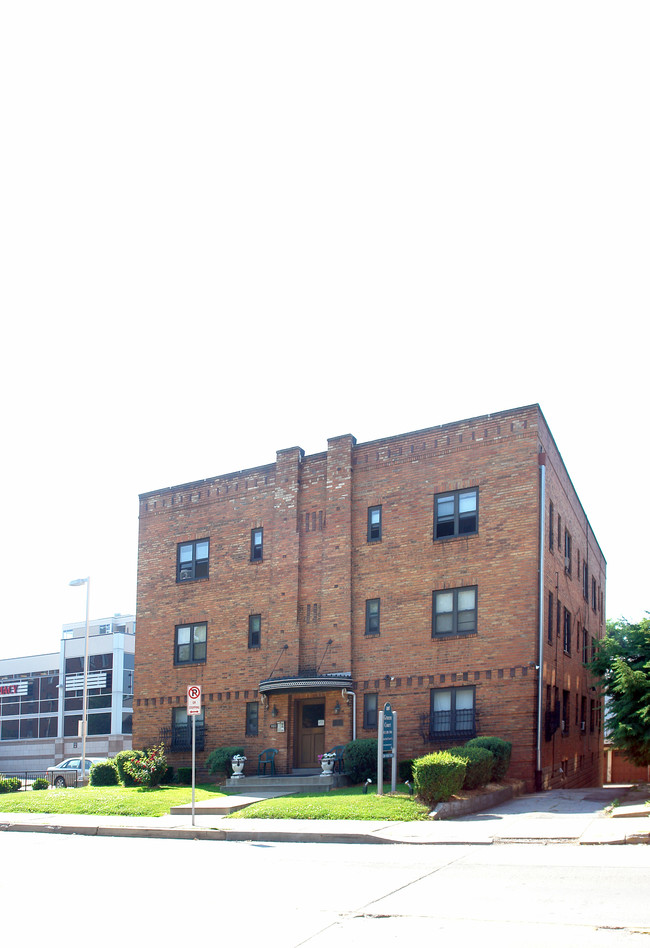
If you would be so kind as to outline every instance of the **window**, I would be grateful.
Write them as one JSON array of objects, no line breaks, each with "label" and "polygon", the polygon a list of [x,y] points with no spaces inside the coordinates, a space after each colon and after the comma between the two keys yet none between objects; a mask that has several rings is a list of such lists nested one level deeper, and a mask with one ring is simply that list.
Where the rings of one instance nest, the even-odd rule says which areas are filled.
[{"label": "window", "polygon": [[588,588],[589,584],[589,577],[588,566],[587,562],[583,560],[583,574],[582,578],[583,592],[583,596],[584,600],[588,602],[589,596]]},{"label": "window", "polygon": [[363,724],[363,729],[376,729],[378,724],[378,717],[377,713],[378,709],[378,697],[377,693],[366,693],[364,697]]},{"label": "window", "polygon": [[564,652],[571,655],[571,613],[564,607],[564,619],[563,626],[564,636],[563,643]]},{"label": "window", "polygon": [[592,608],[595,612],[597,609],[597,604],[596,585],[596,581],[595,577],[592,577]]},{"label": "window", "polygon": [[259,648],[261,645],[261,614],[254,614],[249,616],[248,633],[248,648]]},{"label": "window", "polygon": [[107,734],[111,734],[111,715],[109,711],[108,713],[89,714],[87,720],[87,732],[89,736],[93,735]]},{"label": "window", "polygon": [[251,551],[250,556],[251,562],[256,561],[261,561],[263,558],[263,528],[256,528],[251,531]]},{"label": "window", "polygon": [[569,718],[570,714],[570,695],[568,690],[563,690],[562,697],[562,708],[561,731],[562,735],[568,735],[570,731],[570,722]]},{"label": "window", "polygon": [[434,539],[477,533],[477,513],[478,489],[471,489],[436,495],[434,503]]},{"label": "window", "polygon": [[207,625],[203,623],[188,625],[184,625],[176,627],[175,644],[175,656],[174,661],[176,665],[183,664],[205,662],[207,645]]},{"label": "window", "polygon": [[554,544],[554,536],[553,531],[554,525],[553,521],[554,517],[554,506],[552,502],[550,502],[549,509],[549,550],[553,552]]},{"label": "window", "polygon": [[19,736],[19,724],[18,720],[3,720],[1,724],[0,736],[0,740],[18,740]]},{"label": "window", "polygon": [[178,544],[177,551],[177,582],[181,582],[208,577],[209,547],[209,539],[203,539]]},{"label": "window", "polygon": [[433,592],[433,636],[473,634],[477,632],[477,586],[437,591]]},{"label": "window", "polygon": [[20,740],[38,738],[38,718],[22,718],[20,721]]},{"label": "window", "polygon": [[258,701],[246,703],[246,719],[245,734],[248,736],[258,736],[259,706]]},{"label": "window", "polygon": [[382,538],[382,510],[381,505],[368,508],[367,533],[367,542],[373,542],[380,541]]},{"label": "window", "polygon": [[58,722],[56,717],[41,717],[39,720],[39,737],[41,738],[58,737]]},{"label": "window", "polygon": [[572,539],[570,534],[565,528],[564,539],[565,569],[565,572],[569,575],[571,575],[572,569]]},{"label": "window", "polygon": [[547,627],[547,633],[548,643],[551,644],[553,639],[553,593],[549,591],[548,596],[548,604]]},{"label": "window", "polygon": [[379,635],[380,631],[380,599],[371,599],[366,601],[365,635]]},{"label": "window", "polygon": [[430,734],[432,738],[443,739],[467,738],[473,735],[475,731],[475,691],[473,687],[458,687],[460,688],[436,689],[431,689]]}]

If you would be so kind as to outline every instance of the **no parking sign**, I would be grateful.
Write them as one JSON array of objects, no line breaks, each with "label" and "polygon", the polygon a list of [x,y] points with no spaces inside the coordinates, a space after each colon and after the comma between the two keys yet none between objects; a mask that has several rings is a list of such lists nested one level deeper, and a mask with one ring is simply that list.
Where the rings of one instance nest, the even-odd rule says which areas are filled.
[{"label": "no parking sign", "polygon": [[196,715],[201,713],[201,687],[197,685],[192,685],[187,687],[187,711],[188,715]]}]

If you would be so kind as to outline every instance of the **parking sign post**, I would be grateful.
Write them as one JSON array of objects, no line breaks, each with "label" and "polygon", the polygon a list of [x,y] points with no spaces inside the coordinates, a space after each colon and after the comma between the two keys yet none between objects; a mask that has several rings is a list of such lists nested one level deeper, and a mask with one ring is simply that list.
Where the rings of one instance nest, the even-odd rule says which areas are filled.
[{"label": "parking sign post", "polygon": [[190,685],[187,690],[187,714],[192,720],[192,797],[191,801],[192,811],[192,826],[195,826],[195,748],[196,742],[195,738],[196,716],[201,713],[201,687],[198,685]]}]

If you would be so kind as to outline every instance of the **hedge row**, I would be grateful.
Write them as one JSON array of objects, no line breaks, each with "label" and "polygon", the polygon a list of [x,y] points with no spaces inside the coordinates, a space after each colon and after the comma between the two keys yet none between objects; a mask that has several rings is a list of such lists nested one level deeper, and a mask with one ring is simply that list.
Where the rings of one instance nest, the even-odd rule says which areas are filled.
[{"label": "hedge row", "polygon": [[461,747],[453,747],[446,751],[435,752],[413,761],[414,788],[416,795],[426,803],[432,805],[447,799],[465,789],[476,789],[490,782],[502,780],[509,766],[512,746],[510,742],[497,737],[486,736],[472,739]]}]

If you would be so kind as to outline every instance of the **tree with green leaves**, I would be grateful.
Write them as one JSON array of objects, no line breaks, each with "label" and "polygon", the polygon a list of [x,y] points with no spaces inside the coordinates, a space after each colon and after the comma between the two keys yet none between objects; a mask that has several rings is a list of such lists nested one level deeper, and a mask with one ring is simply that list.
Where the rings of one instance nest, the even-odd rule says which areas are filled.
[{"label": "tree with green leaves", "polygon": [[645,618],[636,624],[623,619],[608,621],[606,637],[597,645],[596,656],[589,666],[594,674],[600,678],[606,698],[607,727],[614,744],[634,763],[641,766],[650,764],[650,618]]}]

